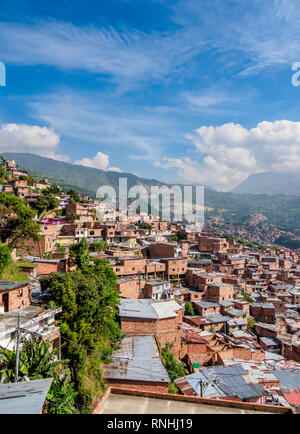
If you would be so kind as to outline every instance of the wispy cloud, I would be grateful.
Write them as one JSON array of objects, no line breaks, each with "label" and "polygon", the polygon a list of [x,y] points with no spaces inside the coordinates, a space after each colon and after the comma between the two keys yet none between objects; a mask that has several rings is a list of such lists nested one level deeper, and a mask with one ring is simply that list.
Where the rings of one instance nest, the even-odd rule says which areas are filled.
[{"label": "wispy cloud", "polygon": [[238,0],[204,0],[200,2],[196,0],[181,0],[172,6],[173,12],[173,20],[185,28],[190,35],[191,40],[200,35],[217,55],[222,55],[222,61],[230,67],[233,59],[237,60],[236,66],[242,75],[257,73],[275,66],[291,63],[300,58],[300,9],[298,0],[253,0],[249,2],[242,2]]},{"label": "wispy cloud", "polygon": [[3,61],[25,65],[48,65],[67,70],[87,71],[91,73],[100,74],[121,85],[129,83],[147,81],[148,79],[161,80],[170,74],[174,75],[181,66],[187,62],[204,46],[201,40],[192,46],[183,32],[164,33],[158,32],[144,33],[133,29],[125,30],[121,33],[111,27],[99,28],[91,26],[85,27],[77,27],[71,23],[51,21],[42,21],[35,23],[12,23],[2,22],[0,26],[0,39],[7,42],[2,47],[0,53]]},{"label": "wispy cloud", "polygon": [[[132,158],[141,159],[151,155],[157,158],[161,153],[161,147],[165,137],[177,133],[172,130],[172,124],[171,119],[163,118],[158,114],[142,107],[138,111],[135,106],[131,107],[125,101],[109,102],[107,93],[79,94],[68,89],[59,89],[57,93],[40,96],[29,104],[31,115],[40,122],[50,126],[65,137],[92,143],[100,146],[102,152],[105,146],[111,149],[125,149]],[[160,136],[164,131],[164,137]]]}]

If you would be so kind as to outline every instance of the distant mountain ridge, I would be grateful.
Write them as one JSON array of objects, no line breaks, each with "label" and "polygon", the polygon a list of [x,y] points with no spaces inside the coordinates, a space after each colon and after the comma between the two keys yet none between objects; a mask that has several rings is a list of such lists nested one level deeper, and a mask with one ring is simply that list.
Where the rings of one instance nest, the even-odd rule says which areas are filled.
[{"label": "distant mountain ridge", "polygon": [[300,173],[282,173],[268,172],[264,173],[251,175],[244,181],[238,186],[232,190],[233,193],[240,194],[266,194],[270,195],[277,194],[285,194],[300,195]]},{"label": "distant mountain ridge", "polygon": [[[207,218],[211,216],[220,216],[224,218],[226,222],[235,225],[241,225],[248,224],[251,218],[251,214],[261,213],[267,217],[267,222],[285,230],[295,231],[300,230],[300,195],[284,194],[271,195],[268,190],[268,194],[250,194],[227,192],[218,192],[206,186],[204,198],[206,210],[205,214]],[[1,155],[7,160],[15,160],[19,167],[29,171],[29,173],[37,178],[48,178],[51,183],[61,185],[67,191],[70,187],[79,192],[86,193],[94,197],[98,187],[105,185],[113,186],[117,193],[119,182],[119,177],[127,177],[128,189],[135,185],[143,185],[149,188],[151,186],[168,186],[172,185],[153,179],[145,179],[129,173],[124,173],[108,171],[81,166],[63,162],[49,158],[41,157],[34,154],[20,153],[10,153],[6,152]]]},{"label": "distant mountain ridge", "polygon": [[153,179],[152,180],[141,178],[133,174],[123,172],[105,171],[99,169],[78,165],[63,162],[49,158],[39,156],[35,154],[25,153],[8,153],[6,152],[1,155],[7,160],[14,160],[19,167],[27,170],[29,169],[58,179],[62,179],[67,183],[71,185],[76,185],[90,191],[95,193],[99,187],[103,185],[118,186],[119,178],[126,177],[129,188],[135,185],[167,185],[167,184]]}]

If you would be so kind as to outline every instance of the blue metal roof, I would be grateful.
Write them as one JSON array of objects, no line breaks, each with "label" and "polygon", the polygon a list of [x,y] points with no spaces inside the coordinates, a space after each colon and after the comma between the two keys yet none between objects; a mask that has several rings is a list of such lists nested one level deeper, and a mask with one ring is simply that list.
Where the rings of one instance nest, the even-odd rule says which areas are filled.
[{"label": "blue metal roof", "polygon": [[49,377],[49,379],[34,380],[27,382],[23,382],[4,384],[0,384],[0,414],[40,414],[49,389],[53,379]]},{"label": "blue metal roof", "polygon": [[278,378],[280,382],[280,386],[281,386],[292,389],[300,389],[300,375],[296,373],[289,372],[288,370],[273,370],[272,373]]}]

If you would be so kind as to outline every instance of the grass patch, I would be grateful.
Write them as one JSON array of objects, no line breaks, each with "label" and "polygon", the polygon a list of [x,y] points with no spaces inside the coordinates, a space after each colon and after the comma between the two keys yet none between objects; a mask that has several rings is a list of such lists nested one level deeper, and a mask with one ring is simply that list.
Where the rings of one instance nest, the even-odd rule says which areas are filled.
[{"label": "grass patch", "polygon": [[17,264],[18,267],[33,267],[34,265],[33,263],[26,261],[18,261]]},{"label": "grass patch", "polygon": [[21,273],[20,269],[16,262],[11,262],[13,263],[9,264],[0,276],[0,280],[8,280],[21,282],[30,280],[29,277]]}]

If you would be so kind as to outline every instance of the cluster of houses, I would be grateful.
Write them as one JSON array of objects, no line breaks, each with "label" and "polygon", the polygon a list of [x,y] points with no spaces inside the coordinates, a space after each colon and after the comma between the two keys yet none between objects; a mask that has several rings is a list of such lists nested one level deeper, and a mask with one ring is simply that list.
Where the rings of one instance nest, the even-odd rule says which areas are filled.
[{"label": "cluster of houses", "polygon": [[[21,312],[25,326],[40,334],[41,338],[51,340],[59,349],[60,343],[60,330],[54,324],[60,309],[47,309],[34,297],[38,292],[38,279],[53,272],[66,273],[70,269],[68,248],[86,238],[91,246],[97,241],[105,241],[107,249],[100,251],[91,250],[91,256],[106,259],[118,277],[117,288],[120,294],[119,317],[121,329],[125,336],[119,349],[112,354],[112,362],[105,366],[105,378],[109,386],[130,390],[167,393],[171,379],[161,359],[161,352],[168,342],[175,357],[183,362],[186,375],[174,381],[179,394],[189,396],[300,408],[300,258],[293,250],[271,247],[259,250],[241,245],[235,241],[203,232],[193,232],[181,222],[169,222],[141,214],[130,216],[103,210],[101,222],[95,213],[100,201],[79,194],[80,202],[71,201],[67,194],[60,193],[55,196],[60,200],[59,209],[66,209],[66,215],[76,216],[70,221],[50,213],[39,220],[41,241],[28,240],[17,252],[23,264],[23,272],[31,278],[25,282],[0,281],[0,345],[9,348],[14,346],[17,313]],[[16,183],[12,191],[21,196]],[[17,170],[12,162],[8,162],[10,169]],[[64,247],[64,251],[58,251],[57,245]]]}]

